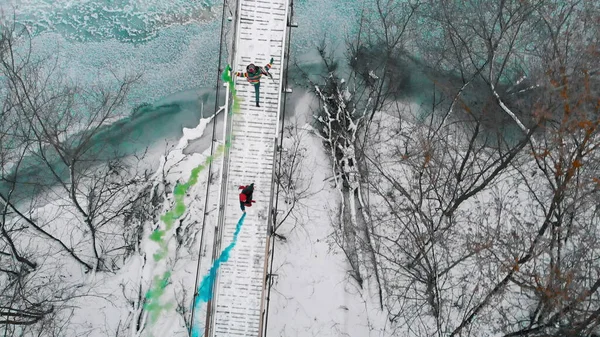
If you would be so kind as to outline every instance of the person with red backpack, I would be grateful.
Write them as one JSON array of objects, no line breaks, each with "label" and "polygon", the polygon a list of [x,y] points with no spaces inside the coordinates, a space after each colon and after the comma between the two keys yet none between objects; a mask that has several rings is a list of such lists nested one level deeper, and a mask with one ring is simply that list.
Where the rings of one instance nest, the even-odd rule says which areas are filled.
[{"label": "person with red backpack", "polygon": [[246,77],[249,83],[253,84],[255,89],[255,93],[256,107],[260,107],[259,102],[260,81],[261,75],[267,75],[272,78],[271,74],[268,72],[271,68],[274,61],[272,57],[269,63],[264,67],[258,67],[253,64],[249,64],[246,68],[246,72],[236,72],[236,76],[241,77]]},{"label": "person with red backpack", "polygon": [[243,189],[239,195],[240,205],[241,209],[245,214],[245,207],[251,207],[253,202],[255,202],[252,198],[254,187],[254,183],[249,184],[251,185],[243,186],[239,186],[238,190],[239,189]]}]

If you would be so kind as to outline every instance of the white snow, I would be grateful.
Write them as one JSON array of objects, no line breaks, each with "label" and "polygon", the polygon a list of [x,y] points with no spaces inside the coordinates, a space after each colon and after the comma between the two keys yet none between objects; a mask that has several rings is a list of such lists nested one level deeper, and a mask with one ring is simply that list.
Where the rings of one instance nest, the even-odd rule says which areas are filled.
[{"label": "white snow", "polygon": [[[161,302],[175,305],[163,313],[158,322],[143,332],[161,336],[187,336],[182,316],[176,309],[177,302],[183,303],[183,310],[188,310],[197,285],[194,278],[200,250],[201,278],[210,267],[215,225],[219,224],[220,196],[224,192],[222,232],[217,239],[217,254],[230,243],[234,228],[241,213],[237,199],[238,185],[256,182],[255,205],[250,208],[239,241],[227,263],[222,265],[217,287],[211,328],[216,335],[229,336],[236,332],[242,335],[256,335],[264,305],[264,275],[266,264],[267,227],[270,208],[271,180],[275,138],[278,130],[284,38],[278,30],[285,26],[286,0],[271,0],[267,5],[273,8],[267,14],[259,8],[265,4],[259,1],[241,1],[244,22],[237,18],[241,30],[234,67],[242,70],[248,62],[266,63],[271,56],[276,59],[272,72],[276,83],[264,77],[261,87],[261,108],[254,108],[254,89],[242,79],[237,80],[238,95],[244,99],[241,114],[233,117],[233,143],[228,158],[229,172],[222,172],[217,159],[212,173],[216,184],[208,185],[210,200],[206,211],[204,207],[209,171],[201,171],[198,183],[189,190],[185,198],[186,212],[168,234],[169,257],[155,264],[151,257],[158,245],[147,238],[153,229],[164,225],[158,220],[146,224],[140,250],[145,256],[132,255],[115,275],[104,273],[84,274],[79,267],[52,247],[43,247],[51,256],[40,273],[52,273],[60,269],[65,287],[78,287],[76,294],[83,296],[68,303],[76,308],[65,336],[113,336],[117,328],[128,329],[127,336],[141,336],[134,328],[138,314],[142,313],[140,302],[154,277],[168,270],[174,272]],[[367,337],[408,335],[410,327],[390,326],[386,311],[378,310],[377,298],[368,287],[361,290],[349,276],[347,258],[334,240],[332,223],[337,219],[341,196],[332,183],[331,163],[320,138],[307,122],[299,124],[302,146],[308,149],[302,170],[312,178],[307,186],[310,196],[296,206],[295,214],[286,221],[277,233],[288,238],[285,242],[277,239],[274,264],[275,282],[270,295],[268,325],[268,336],[363,336]],[[69,58],[85,60],[90,55],[99,57],[91,61],[81,61],[73,67],[74,76],[83,76],[92,65],[114,62],[122,69],[137,63],[158,68],[145,78],[152,96],[206,81],[205,74],[191,64],[213,52],[204,51],[204,42],[214,37],[195,37],[183,48],[178,41],[161,45],[170,53],[148,54],[153,47],[124,47],[115,41],[99,43],[73,43],[66,52]],[[185,150],[192,141],[202,136],[211,119],[202,119],[196,128],[183,130],[183,135],[176,146],[161,160],[150,182],[165,191],[167,197],[155,212],[158,216],[172,208],[172,190],[176,183],[187,180],[192,169],[205,162],[208,152],[185,155]],[[500,213],[523,206],[527,198],[525,189],[512,179],[491,188],[466,206],[488,216],[481,227],[492,227],[491,220]],[[496,266],[480,266],[471,260],[447,277],[447,282],[456,284],[470,272],[477,277]],[[77,241],[85,241],[82,234],[70,232],[64,224],[70,221],[68,213],[50,227],[57,235]],[[295,115],[310,115],[315,102],[307,92],[295,105]],[[173,2],[150,1],[144,4],[153,7],[154,20],[170,21],[161,16],[161,11],[173,7]],[[36,210],[37,214],[56,215],[62,210],[61,205],[53,204]],[[512,117],[524,132],[529,131],[493,91],[505,113]],[[485,287],[471,284],[462,289],[479,297],[485,294]],[[486,236],[480,227],[472,227],[461,238]],[[409,177],[407,167],[394,167],[393,174]],[[509,199],[499,208],[494,210],[492,202],[501,197]],[[514,222],[503,223],[502,235],[506,235]],[[392,150],[389,143],[380,147],[381,154]],[[148,99],[144,92],[138,92],[137,102]],[[431,324],[431,318],[423,315],[420,324]],[[172,38],[185,28],[174,29],[169,30]],[[200,231],[203,225],[205,241],[200,247]],[[375,205],[382,200],[374,197],[365,203]],[[264,15],[268,18],[266,25],[255,20]],[[382,234],[391,236],[393,228],[384,228]],[[447,299],[455,300],[458,295],[450,290]],[[457,318],[457,311],[445,313],[452,318]],[[205,213],[209,213],[204,224],[200,223]],[[447,139],[461,147],[458,139]],[[222,191],[217,184],[222,180],[225,185]],[[313,6],[310,13],[318,11],[320,6]],[[200,315],[206,315],[206,308],[201,308]],[[370,70],[369,75],[376,79],[376,75]],[[485,326],[485,321],[473,326]],[[407,177],[403,184],[411,184]]]},{"label": "white snow", "polygon": [[[155,263],[152,256],[158,248],[158,244],[148,239],[149,234],[156,226],[163,227],[164,223],[160,221],[147,229],[141,249],[145,254],[147,261],[144,267],[144,276],[140,281],[144,288],[144,294],[149,288],[155,276],[160,276],[166,271],[172,272],[170,283],[162,297],[161,303],[170,303],[172,307],[163,312],[156,324],[147,325],[144,336],[159,336],[163,335],[180,336],[187,334],[187,329],[183,323],[181,314],[176,311],[176,306],[180,303],[189,314],[192,298],[196,288],[194,283],[199,247],[202,214],[204,210],[204,201],[206,193],[206,183],[208,175],[208,169],[203,169],[199,174],[198,183],[189,189],[185,199],[186,211],[176,223],[170,231],[165,234],[165,241],[169,241],[169,254],[167,258]],[[203,154],[184,155],[184,150],[192,140],[200,138],[203,134],[206,127],[217,114],[211,118],[201,119],[199,125],[193,129],[183,128],[183,136],[176,147],[167,154],[166,158],[161,158],[160,165],[153,178],[156,184],[163,184],[163,174],[167,171],[168,191],[170,193],[177,182],[183,182],[188,181],[191,170],[205,163],[211,149],[207,149]],[[160,215],[173,208],[173,200],[166,200]],[[132,332],[132,336],[140,336]],[[224,112],[222,107],[218,112]],[[214,188],[210,192],[217,192]],[[210,235],[210,230],[205,235]]]},{"label": "white snow", "polygon": [[[377,297],[372,294],[366,294],[349,276],[349,266],[346,258],[337,243],[334,242],[332,222],[338,212],[340,200],[340,193],[331,182],[331,166],[330,159],[322,144],[322,138],[318,137],[310,124],[294,126],[301,129],[303,148],[309,149],[302,169],[310,177],[308,198],[295,205],[299,219],[291,218],[283,224],[278,233],[286,237],[287,241],[276,240],[274,267],[275,281],[272,289],[268,325],[268,336],[285,336],[289,337],[318,336],[322,337],[331,336],[391,336],[386,329],[387,319],[383,312],[366,308],[377,308]],[[309,115],[318,106],[311,93],[305,93],[294,108],[294,115]],[[303,189],[297,185],[295,189]]]},{"label": "white snow", "polygon": [[229,336],[234,333],[240,336],[256,336],[260,332],[263,303],[264,280],[266,263],[267,228],[270,209],[270,198],[272,182],[274,146],[278,128],[281,86],[281,68],[284,63],[283,56],[283,47],[285,43],[285,20],[288,6],[286,0],[276,0],[269,3],[269,11],[262,11],[263,3],[258,1],[239,1],[241,16],[237,18],[237,36],[233,69],[244,69],[248,63],[267,64],[272,57],[275,61],[271,73],[274,79],[263,78],[260,90],[261,108],[255,107],[254,88],[241,77],[237,82],[237,92],[241,100],[241,113],[233,115],[231,122],[233,139],[227,160],[228,169],[222,182],[225,186],[223,214],[216,252],[218,256],[221,250],[231,242],[241,212],[238,199],[238,186],[255,182],[254,199],[257,203],[247,210],[248,214],[242,227],[236,247],[232,250],[229,261],[221,266],[217,276],[208,327],[210,336]]},{"label": "white snow", "polygon": [[[116,330],[127,331],[127,336],[139,336],[140,332],[132,329],[141,310],[141,301],[153,277],[171,269],[173,274],[163,297],[163,303],[174,303],[187,291],[184,307],[188,307],[195,287],[193,283],[198,250],[202,249],[202,276],[210,266],[205,262],[211,253],[204,248],[212,246],[210,228],[217,219],[209,217],[205,225],[207,241],[203,247],[199,246],[200,221],[204,212],[204,198],[208,174],[207,169],[200,174],[199,183],[191,188],[185,200],[188,209],[177,225],[166,235],[169,242],[169,258],[155,264],[151,257],[157,246],[147,238],[156,227],[162,226],[159,220],[145,224],[140,251],[146,256],[131,255],[116,274],[101,273],[85,274],[63,254],[46,265],[49,271],[60,270],[69,275],[65,285],[79,286],[81,297],[68,303],[75,308],[66,336],[114,336]],[[275,310],[270,315],[270,332],[281,327],[277,322],[286,323],[286,332],[297,330],[300,337],[311,324],[313,310],[326,318],[331,310],[334,317],[314,326],[324,332],[339,331],[351,334],[355,331],[367,332],[372,330],[360,294],[347,279],[344,258],[327,238],[331,231],[327,214],[336,206],[330,190],[309,201],[319,218],[310,224],[315,235],[302,236],[303,231],[289,229],[288,255],[283,250],[276,256],[285,258],[291,269],[277,279],[282,291],[297,291],[297,304],[307,308],[307,320],[298,320],[296,328],[287,324],[295,321],[296,313],[287,309]],[[273,142],[278,129],[280,81],[284,40],[281,32],[267,36],[271,43],[248,43],[245,50],[242,42],[237,49],[244,55],[236,61],[239,67],[244,66],[248,61],[265,62],[272,56],[276,59],[272,72],[276,83],[266,79],[261,86],[261,99],[265,108],[258,110],[251,107],[254,99],[253,88],[242,81],[238,81],[239,94],[245,98],[244,112],[235,122],[242,123],[231,151],[232,165],[228,185],[226,229],[221,247],[225,246],[231,236],[231,222],[240,216],[237,200],[237,185],[258,180],[257,205],[251,208],[242,232],[246,231],[230,260],[229,266],[239,263],[252,246],[264,248],[270,191]],[[134,93],[130,105],[151,101],[168,93],[213,80],[194,64],[199,60],[212,59],[214,37],[209,34],[196,34],[196,28],[175,27],[163,31],[155,40],[137,46],[108,41],[83,43],[70,41],[51,31],[33,42],[51,51],[57,41],[62,47],[59,63],[69,63],[72,77],[91,79],[99,74],[92,69],[101,69],[107,66],[127,70],[152,69],[144,78],[146,87]],[[167,197],[154,213],[159,216],[172,207],[172,190],[176,183],[187,180],[191,170],[204,162],[209,153],[184,155],[185,149],[190,142],[203,134],[210,119],[203,119],[195,129],[183,129],[183,136],[175,148],[159,160],[159,153],[152,153],[159,166],[149,183],[165,191]],[[182,318],[173,308],[164,313],[152,329],[156,335],[186,336]],[[134,5],[155,7],[143,9],[150,13],[144,20],[166,23],[178,20],[176,13],[170,18],[160,17],[161,13],[176,6],[171,2],[142,1]],[[317,162],[315,174],[323,182],[316,185],[318,189],[325,188],[328,168],[324,154],[316,151],[310,157]],[[20,11],[42,14],[51,11],[52,3],[33,0],[20,3]],[[311,293],[313,288],[297,278],[315,263],[324,262],[323,267],[313,271],[318,300]],[[257,119],[265,124],[266,134],[257,143],[249,140]],[[270,2],[273,17],[285,17],[287,11],[286,1]],[[73,234],[57,221],[54,229],[65,237]],[[285,20],[272,19],[268,28],[273,29],[285,27]],[[246,276],[234,278],[244,283],[255,282],[262,287],[261,280]],[[58,213],[61,209],[54,205],[50,205],[35,212]],[[99,18],[98,13],[81,13],[82,20],[93,21]],[[128,6],[121,11],[104,6],[106,12],[131,12],[135,6]],[[307,147],[321,149],[320,140],[312,138]],[[68,7],[77,2],[61,0],[54,5]],[[178,230],[189,231],[181,245]],[[255,36],[262,34],[255,25],[248,31]],[[254,249],[257,256],[264,258],[264,251]],[[274,308],[280,307],[279,299],[273,299]],[[69,20],[79,20],[78,15],[70,15]],[[314,244],[314,250],[305,249],[310,243]],[[255,168],[243,160],[258,164]],[[303,288],[286,288],[286,284]],[[81,239],[74,235],[73,242]],[[209,195],[218,193],[211,189]],[[222,290],[221,299],[226,296]]]}]

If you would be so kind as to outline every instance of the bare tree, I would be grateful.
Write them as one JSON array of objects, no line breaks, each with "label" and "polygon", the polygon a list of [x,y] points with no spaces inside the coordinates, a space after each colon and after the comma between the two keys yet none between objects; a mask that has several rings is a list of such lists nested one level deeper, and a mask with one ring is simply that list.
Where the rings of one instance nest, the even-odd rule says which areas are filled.
[{"label": "bare tree", "polygon": [[[2,73],[6,79],[6,91],[5,110],[11,113],[10,119],[16,124],[14,139],[20,143],[21,159],[8,176],[7,182],[11,184],[10,193],[25,185],[32,185],[43,188],[43,193],[57,194],[54,200],[63,200],[73,207],[75,217],[82,221],[84,235],[89,235],[90,248],[95,260],[86,263],[63,244],[67,251],[88,269],[111,269],[104,261],[104,254],[120,247],[106,246],[98,237],[107,225],[125,216],[138,196],[134,190],[144,181],[144,177],[137,176],[134,168],[118,154],[106,152],[96,144],[107,136],[103,125],[116,118],[128,92],[139,76],[128,77],[115,85],[98,85],[92,88],[83,88],[71,83],[60,75],[54,66],[47,68],[47,60],[36,60],[30,48],[19,48],[15,45],[19,39],[27,39],[13,26],[3,30],[1,62]],[[36,222],[32,217],[17,209],[17,203],[3,193],[3,202],[29,224]],[[28,181],[20,182],[19,178],[27,175],[40,179],[48,179],[46,187]],[[62,191],[56,191],[52,186],[59,186]],[[30,170],[42,170],[38,174]]]},{"label": "bare tree", "polygon": [[[176,311],[181,317],[184,323],[186,331],[192,331],[193,323],[191,320],[191,316],[190,303],[192,299],[193,301],[193,296],[189,296],[189,294],[183,282],[180,282],[180,287],[181,291],[175,294],[176,304]],[[180,293],[180,296],[177,294]]]},{"label": "bare tree", "polygon": [[[539,224],[528,237],[530,243],[516,261],[516,271],[504,277],[528,294],[534,304],[528,308],[528,319],[525,327],[514,324],[507,336],[576,336],[597,334],[600,323],[598,302],[599,298],[600,274],[594,257],[599,252],[597,227],[599,194],[597,178],[600,173],[598,148],[599,142],[600,109],[598,105],[600,84],[597,68],[597,51],[600,44],[599,27],[600,5],[585,1],[566,1],[539,8],[538,13],[547,40],[539,44],[540,64],[544,70],[542,98],[537,100],[533,110],[543,129],[532,149],[533,163],[517,168],[529,196],[530,206],[539,215]],[[573,33],[581,34],[579,40],[570,38]]]},{"label": "bare tree", "polygon": [[0,96],[2,100],[0,134],[0,325],[6,336],[37,335],[62,335],[70,329],[68,321],[69,301],[87,294],[85,288],[80,289],[65,281],[73,262],[87,272],[114,271],[120,267],[119,261],[136,249],[140,234],[140,224],[151,215],[140,210],[140,203],[149,196],[148,187],[144,188],[147,178],[136,166],[141,159],[112,151],[115,147],[105,146],[110,136],[106,125],[120,117],[126,97],[139,76],[115,76],[92,87],[83,87],[61,73],[54,57],[42,57],[33,50],[27,32],[9,21],[4,21],[0,26]]},{"label": "bare tree", "polygon": [[361,96],[355,98],[357,102],[368,98],[372,100],[367,113],[368,126],[374,115],[393,100],[403,95],[408,83],[407,49],[414,34],[414,27],[413,22],[422,3],[420,0],[403,1],[385,0],[376,0],[373,8],[362,10],[359,31],[356,37],[349,37],[347,42],[349,63],[352,71],[350,79],[355,87],[361,88]]},{"label": "bare tree", "polygon": [[275,182],[279,188],[279,192],[282,196],[283,204],[278,204],[278,211],[277,222],[274,226],[272,235],[280,239],[285,241],[286,237],[279,232],[281,226],[293,220],[295,225],[287,231],[292,231],[298,224],[302,224],[302,211],[305,211],[303,201],[311,196],[315,193],[310,191],[312,180],[304,170],[306,164],[306,155],[308,150],[304,141],[308,132],[299,127],[297,119],[285,127],[284,131],[283,148],[280,149],[282,158],[278,158],[279,165],[275,173]]},{"label": "bare tree", "polygon": [[[596,244],[597,202],[597,128],[598,122],[596,53],[598,44],[597,6],[591,2],[537,2],[503,1],[483,6],[479,2],[431,2],[423,6],[422,20],[442,39],[422,39],[421,53],[434,70],[423,73],[432,77],[431,108],[398,111],[395,115],[376,115],[365,154],[369,165],[372,216],[379,228],[374,234],[387,296],[386,306],[397,329],[405,334],[417,336],[444,335],[479,336],[503,333],[508,335],[555,336],[591,335],[598,327],[597,298],[598,283],[597,265],[592,257],[599,248]],[[504,120],[521,132],[508,136],[506,129],[497,126]],[[577,43],[569,37],[576,33],[585,38]]]},{"label": "bare tree", "polygon": [[[373,285],[369,282],[367,288],[369,292],[373,291],[378,294],[381,308],[382,304],[382,290],[379,277],[379,272],[376,261],[377,257],[372,246],[370,216],[363,197],[361,182],[366,181],[362,175],[358,162],[360,156],[361,136],[370,112],[372,95],[374,95],[372,88],[360,85],[354,81],[347,83],[344,79],[339,77],[338,65],[328,52],[325,42],[318,48],[325,70],[321,83],[311,82],[321,107],[315,112],[314,117],[318,133],[331,157],[332,169],[332,179],[340,195],[340,207],[338,211],[333,239],[344,253],[350,265],[350,275],[362,289],[366,275],[375,274]],[[359,97],[364,97],[366,101],[361,101]],[[353,71],[349,77],[354,78]]]},{"label": "bare tree", "polygon": [[403,95],[402,88],[407,85],[408,77],[404,73],[407,43],[413,34],[411,23],[421,5],[420,1],[398,1],[376,0],[374,9],[367,9],[362,12],[357,36],[348,38],[349,73],[344,74],[323,43],[318,49],[325,68],[325,75],[321,82],[312,84],[321,103],[321,107],[315,116],[317,126],[327,148],[331,153],[334,183],[340,192],[341,202],[334,239],[345,254],[350,264],[352,276],[362,288],[365,275],[373,275],[373,283],[372,290],[377,294],[380,308],[383,309],[383,290],[377,252],[379,248],[373,240],[377,227],[372,220],[368,205],[370,192],[365,188],[369,178],[369,173],[365,164],[364,150],[375,115],[394,100]]},{"label": "bare tree", "polygon": [[[314,90],[323,104],[315,117],[327,149],[331,152],[333,176],[342,198],[337,240],[352,266],[352,276],[361,284],[368,261],[381,282],[380,295],[397,330],[413,336],[486,335],[501,332],[510,335],[572,335],[595,332],[599,320],[593,304],[599,285],[595,257],[598,189],[596,149],[598,112],[597,101],[597,72],[598,26],[598,5],[591,2],[502,1],[484,6],[476,1],[423,3],[377,2],[377,21],[367,21],[374,30],[350,47],[351,82],[338,78],[338,65],[327,54],[323,45],[319,50],[326,68],[325,80]],[[423,68],[422,74],[431,80],[430,106],[410,110],[393,84],[392,76],[382,79],[394,58],[397,69],[405,62]],[[364,197],[355,204],[367,211],[353,213],[352,196]],[[409,27],[410,16],[419,14],[417,29]],[[371,56],[372,64],[360,63],[358,57]],[[408,49],[421,53],[421,60],[408,55]],[[572,40],[575,33],[584,38],[581,42]],[[402,34],[419,38],[408,42]],[[593,238],[584,238],[581,233],[594,233]],[[354,215],[362,213],[363,226]],[[529,328],[521,328],[528,319]]]}]

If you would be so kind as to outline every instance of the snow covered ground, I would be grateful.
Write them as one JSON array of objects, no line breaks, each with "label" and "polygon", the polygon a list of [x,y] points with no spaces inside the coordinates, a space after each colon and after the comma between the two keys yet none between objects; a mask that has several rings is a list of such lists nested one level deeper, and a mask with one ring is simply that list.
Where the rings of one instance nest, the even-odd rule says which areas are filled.
[{"label": "snow covered ground", "polygon": [[[200,170],[198,177],[198,183],[190,187],[184,197],[185,211],[171,229],[167,231],[163,240],[168,243],[167,249],[168,253],[167,257],[147,267],[145,277],[140,281],[146,291],[157,284],[155,277],[170,271],[169,285],[165,288],[164,296],[158,296],[157,300],[165,309],[157,312],[161,315],[156,322],[151,322],[143,332],[144,336],[161,335],[186,336],[189,328],[189,320],[186,324],[185,319],[189,319],[192,298],[196,288],[195,284],[196,268],[199,255],[204,203],[206,196],[206,185],[209,172],[207,168]],[[190,143],[201,138],[205,132],[210,119],[203,119],[197,128],[184,130],[184,135],[175,149],[168,154],[166,161],[160,165],[168,170],[166,190],[178,183],[185,183],[193,170],[205,164],[210,151],[206,150],[202,153],[185,154]],[[157,243],[148,239],[150,231],[144,237],[145,244],[141,247],[149,262],[157,247]],[[166,192],[168,196],[160,215],[174,208],[173,194]],[[159,220],[152,225],[151,230],[159,228],[165,229],[165,223]],[[206,217],[206,223],[213,223],[214,217]],[[207,230],[204,234],[207,238],[211,238],[211,231]],[[207,193],[217,193],[216,188],[212,185],[213,189]],[[207,252],[203,251],[201,256],[207,256]],[[218,167],[213,169],[213,175]]]},{"label": "snow covered ground", "polygon": [[[178,104],[189,110],[185,102],[200,95],[177,96],[177,93],[214,81],[214,73],[204,66],[211,67],[219,43],[212,33],[217,31],[218,21],[212,16],[202,14],[203,6],[169,2],[132,2],[122,10],[96,3],[27,1],[13,3],[21,20],[32,28],[34,47],[51,54],[57,52],[59,63],[69,75],[90,84],[107,69],[144,72],[143,85],[133,92],[127,108],[131,109],[142,103],[152,102],[157,107]],[[173,271],[170,282],[160,301],[171,305],[155,324],[157,335],[185,336],[187,328],[185,320],[193,292],[199,240],[208,172],[204,170],[186,196],[186,213],[167,236],[169,255],[162,263],[154,263],[151,257],[158,247],[147,239],[154,229],[161,227],[159,216],[169,210],[173,203],[172,191],[177,183],[187,180],[192,169],[202,164],[208,156],[207,147],[210,136],[208,120],[202,120],[197,128],[183,131],[183,138],[173,150],[173,132],[162,130],[168,122],[172,130],[179,128],[176,124],[180,117],[170,118],[168,110],[156,108],[156,115],[142,117],[153,119],[155,123],[128,125],[131,129],[141,126],[154,131],[157,138],[146,138],[150,151],[144,162],[150,167],[158,169],[150,184],[155,187],[154,193],[167,196],[157,205],[147,204],[156,217],[153,222],[145,224],[139,249],[146,256],[133,254],[126,260],[119,262],[121,269],[114,273],[98,273],[86,274],[63,254],[55,254],[49,249],[45,267],[39,273],[50,273],[56,270],[64,271],[57,276],[76,298],[68,302],[60,316],[73,322],[62,332],[62,336],[107,336],[119,333],[130,336],[138,334],[136,326],[140,309],[141,302],[153,276],[167,269]],[[363,309],[363,299],[353,297],[357,290],[348,285],[343,259],[330,240],[327,224],[329,210],[323,209],[323,200],[333,200],[331,192],[321,192],[307,203],[319,210],[318,222],[310,222],[314,236],[302,236],[301,231],[289,229],[288,243],[278,248],[277,259],[282,259],[282,265],[294,265],[300,267],[277,278],[283,294],[286,285],[298,287],[309,285],[296,296],[298,305],[309,308],[316,298],[310,294],[314,285],[324,297],[317,303],[324,304],[320,316],[332,311],[334,318],[328,319],[325,315],[315,329],[326,331],[329,322],[334,322],[338,331],[353,331],[357,325],[367,332],[367,319]],[[357,3],[343,15],[335,12],[336,2],[325,2],[319,7],[304,1],[298,1],[297,16],[301,27],[293,40],[299,54],[311,50],[325,23],[316,14],[330,13],[328,23],[334,22],[341,28],[349,12],[356,10]],[[292,304],[281,306],[274,296],[269,331],[298,331],[299,337],[314,317],[310,316],[296,327],[290,326],[295,314]],[[318,285],[316,281],[298,283],[298,274],[303,272],[316,261],[327,261],[323,268],[313,273],[315,280],[329,280]],[[72,234],[56,220],[49,230],[66,239]],[[323,170],[320,174],[324,179],[329,169],[316,150],[314,159]],[[52,215],[60,210],[50,204],[37,211]],[[298,102],[302,114],[306,113],[307,97]],[[181,124],[188,125],[196,116],[186,114]],[[314,139],[306,145],[310,148],[321,149],[319,142]],[[327,182],[319,182],[315,188],[326,191]],[[310,243],[314,244],[314,250],[301,249]],[[288,254],[284,253],[288,247],[297,247]],[[341,38],[344,29],[335,31]],[[164,145],[168,133],[170,145]],[[209,256],[211,252],[202,252],[202,256]],[[210,231],[204,234],[212,238]],[[206,224],[215,220],[208,218]]]},{"label": "snow covered ground", "polygon": [[[141,224],[133,222],[129,226],[141,229],[141,243],[125,258],[111,256],[111,271],[87,273],[63,251],[29,233],[20,236],[19,249],[42,252],[41,266],[31,277],[40,297],[54,296],[58,305],[57,319],[68,323],[58,336],[186,336],[190,325],[190,306],[197,283],[196,268],[200,258],[202,277],[210,266],[213,233],[217,205],[211,201],[205,208],[206,197],[220,194],[216,184],[207,188],[207,181],[216,181],[219,160],[209,173],[206,166],[213,122],[221,123],[222,114],[213,119],[199,111],[207,99],[215,88],[197,89],[214,83],[218,47],[219,7],[211,1],[63,1],[30,0],[7,2],[14,7],[19,21],[27,25],[34,36],[33,45],[48,54],[57,54],[60,67],[70,76],[88,84],[107,76],[107,68],[119,73],[144,72],[143,84],[134,91],[124,114],[146,102],[150,106],[123,123],[113,125],[114,143],[126,143],[131,137],[151,149],[143,164],[156,172],[148,182],[152,196],[145,205],[153,219]],[[269,301],[268,336],[404,336],[416,329],[429,332],[436,328],[425,296],[427,280],[416,285],[408,275],[386,271],[390,293],[397,294],[402,282],[410,283],[406,296],[386,296],[384,306],[399,313],[394,327],[379,306],[378,299],[368,286],[361,290],[350,276],[347,258],[335,240],[333,225],[338,217],[340,197],[332,183],[330,158],[310,124],[315,103],[311,94],[295,91],[295,102],[289,106],[284,146],[288,154],[298,149],[302,162],[295,173],[302,177],[291,190],[302,191],[303,197],[293,202],[284,193],[278,203],[282,212],[292,211],[277,231],[276,248]],[[484,191],[458,208],[456,215],[463,222],[430,247],[436,251],[439,266],[445,266],[466,255],[456,268],[434,280],[443,286],[438,291],[446,329],[453,328],[469,305],[467,299],[481,300],[504,272],[513,268],[514,252],[525,251],[537,228],[528,224],[533,219],[540,223],[540,208],[534,205],[520,179],[519,173],[535,174],[535,167],[519,161]],[[314,62],[311,50],[325,32],[332,41],[342,41],[364,3],[344,0],[318,1],[296,0],[296,20],[301,26],[292,33],[294,56],[302,62]],[[47,203],[34,210],[35,217],[52,219],[43,228],[72,245],[75,252],[87,259],[92,259],[88,235],[69,208],[57,198],[63,191],[55,190],[43,197]],[[402,149],[390,128],[373,138],[381,144],[370,154],[399,158],[406,154],[407,166],[389,160],[382,167],[412,189],[413,168],[418,167],[428,144],[415,142]],[[533,303],[519,294],[521,289],[506,287],[507,296],[495,301],[472,324],[481,336],[494,336],[491,326],[499,326],[507,314],[516,320],[526,316]],[[373,195],[370,204],[381,225],[381,236],[406,235],[406,227],[389,225],[397,220],[382,198]],[[173,193],[176,186],[198,178],[183,194],[184,210],[169,229],[159,217],[174,209],[178,197]],[[156,297],[156,321],[142,310],[145,296],[167,271],[170,275]],[[381,249],[404,264],[403,248],[391,244]],[[465,150],[463,140],[450,136],[441,143],[453,145],[454,154]],[[545,271],[523,269],[521,276],[528,272],[544,282]],[[390,125],[399,121],[379,115],[375,123]],[[165,230],[161,242],[149,239],[156,230]],[[586,244],[586,231],[575,233],[577,243]],[[427,233],[421,223],[411,219],[415,232]],[[434,215],[440,210],[430,200],[423,201]],[[550,195],[541,184],[535,190],[544,196]],[[153,255],[165,248],[164,258],[154,260]],[[265,205],[269,195],[261,190],[260,201]],[[105,249],[115,248],[119,238],[108,243]],[[509,248],[487,251],[493,244]],[[421,129],[408,135],[418,140]],[[548,256],[540,252],[540,266]],[[252,99],[251,91],[245,90],[246,99]],[[377,181],[383,189],[390,184]],[[200,244],[201,230],[206,241]],[[223,136],[219,127],[215,138]],[[403,198],[391,191],[390,197]],[[189,178],[200,167],[196,178]],[[341,42],[332,48],[343,49]],[[574,251],[582,248],[565,246]],[[436,186],[433,180],[425,185]]]},{"label": "snow covered ground", "polygon": [[[332,222],[336,215],[339,204],[339,194],[332,183],[330,160],[322,144],[322,140],[315,135],[311,123],[312,113],[318,106],[313,94],[299,91],[298,95],[302,95],[293,107],[288,107],[288,111],[296,117],[286,122],[289,128],[288,133],[297,136],[284,139],[284,146],[287,151],[293,151],[296,141],[305,155],[300,168],[301,184],[295,186],[296,191],[307,189],[304,197],[295,204],[291,215],[277,232],[286,237],[286,241],[276,240],[275,254],[273,270],[274,283],[271,293],[267,336],[387,336],[385,326],[386,318],[381,311],[368,309],[377,307],[377,297],[373,294],[367,296],[349,276],[349,266],[346,258],[338,245],[334,242]],[[291,204],[280,201],[280,209],[287,211]]]}]

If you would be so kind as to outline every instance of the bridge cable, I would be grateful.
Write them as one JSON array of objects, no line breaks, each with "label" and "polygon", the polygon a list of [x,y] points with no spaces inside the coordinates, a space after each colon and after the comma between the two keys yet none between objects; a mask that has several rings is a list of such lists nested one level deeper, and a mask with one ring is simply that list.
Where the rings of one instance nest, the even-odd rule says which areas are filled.
[{"label": "bridge cable", "polygon": [[[198,284],[200,276],[202,253],[206,223],[207,210],[211,184],[212,166],[212,159],[209,163],[207,179],[207,184],[205,198],[205,202],[203,212],[200,245],[198,253],[198,259],[194,287],[194,294],[192,298],[192,303],[190,324],[188,328],[188,332],[191,337],[194,323],[194,319],[196,308],[196,298],[198,295]],[[224,0],[223,5],[221,24],[217,74],[216,84],[215,109],[214,111],[217,112],[219,108],[219,100],[222,65],[222,55],[223,47],[226,10],[228,7],[227,0]],[[211,147],[210,156],[212,157],[214,153],[216,139],[215,138],[215,132],[217,121],[217,116],[213,115],[214,120],[213,120],[211,140]],[[224,108],[223,113],[227,113]]]},{"label": "bridge cable", "polygon": [[[290,0],[291,14],[287,19],[287,32],[286,53],[285,79],[283,88],[284,90],[284,100],[281,121],[281,125],[278,150],[279,152],[279,158],[277,166],[277,177],[281,177],[281,168],[282,160],[285,117],[287,102],[287,92],[290,56],[291,27],[293,15],[293,0]],[[269,268],[269,272],[267,275],[268,282],[267,303],[265,313],[265,321],[263,333],[262,337],[267,337],[268,318],[269,314],[271,292],[273,281],[272,282],[273,272],[273,263],[275,252],[275,232],[277,224],[277,216],[280,186],[279,181],[277,184],[275,199],[275,206],[272,212],[272,230],[270,234],[273,238],[271,246],[271,259]]]}]

